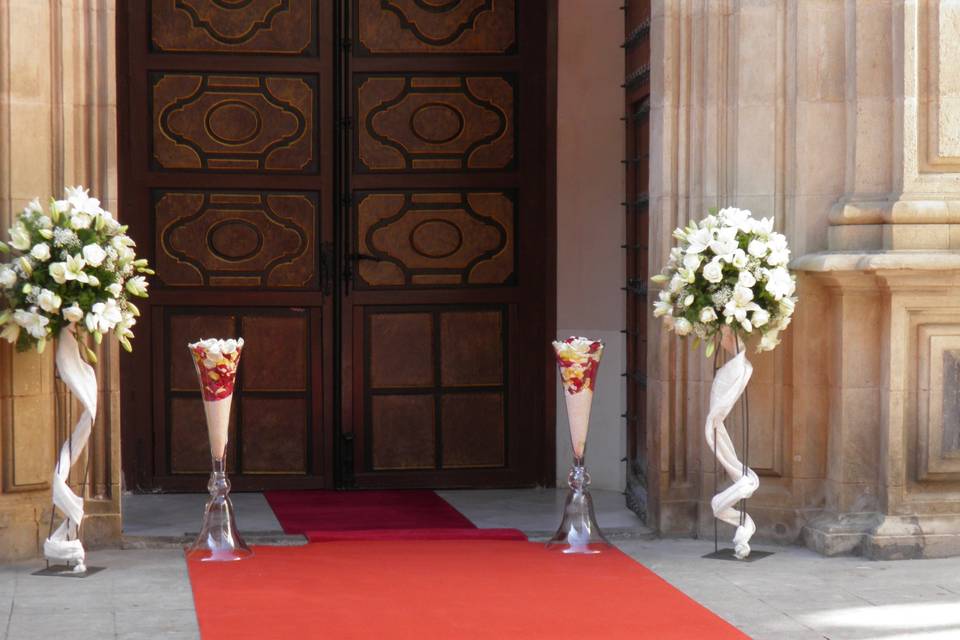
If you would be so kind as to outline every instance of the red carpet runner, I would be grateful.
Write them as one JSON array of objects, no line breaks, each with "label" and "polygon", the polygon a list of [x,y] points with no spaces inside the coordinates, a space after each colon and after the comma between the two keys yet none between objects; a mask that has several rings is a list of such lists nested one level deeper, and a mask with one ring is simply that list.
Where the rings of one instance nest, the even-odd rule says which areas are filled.
[{"label": "red carpet runner", "polygon": [[188,563],[203,640],[274,639],[415,639],[419,640],[522,639],[595,639],[718,640],[747,638],[743,634],[628,557],[615,550],[595,556],[570,556],[548,551],[540,544],[512,541],[399,541],[333,542],[295,547],[256,547],[253,559],[232,563]]},{"label": "red carpet runner", "polygon": [[447,502],[432,491],[417,490],[399,491],[267,491],[265,496],[286,534],[305,534],[309,532],[396,529],[475,529],[474,525]]}]

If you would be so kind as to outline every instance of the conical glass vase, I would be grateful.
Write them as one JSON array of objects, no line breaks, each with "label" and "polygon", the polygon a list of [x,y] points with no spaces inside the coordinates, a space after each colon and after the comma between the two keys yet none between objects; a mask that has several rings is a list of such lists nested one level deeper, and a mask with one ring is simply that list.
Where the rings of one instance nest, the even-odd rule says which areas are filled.
[{"label": "conical glass vase", "polygon": [[603,346],[602,341],[571,337],[566,340],[553,343],[561,376],[574,457],[573,464],[568,475],[569,490],[565,499],[563,516],[559,528],[547,544],[547,548],[561,550],[565,553],[588,554],[599,553],[610,544],[603,534],[596,520],[592,499],[589,491],[590,477],[584,464],[590,414],[599,363],[602,356]]},{"label": "conical glass vase", "polygon": [[226,452],[228,441],[230,414],[237,368],[243,344],[242,338],[238,340],[205,340],[189,345],[200,381],[209,438],[213,468],[208,484],[210,496],[205,508],[201,530],[196,540],[187,550],[188,558],[203,561],[234,561],[244,559],[253,555],[237,529],[234,510],[229,494],[231,486],[226,471]]},{"label": "conical glass vase", "polygon": [[241,560],[254,554],[247,546],[239,532],[236,525],[233,505],[229,497],[230,483],[225,470],[225,463],[223,459],[213,459],[213,469],[207,486],[211,496],[205,508],[201,530],[197,538],[187,551],[188,558],[203,561],[230,561]]}]

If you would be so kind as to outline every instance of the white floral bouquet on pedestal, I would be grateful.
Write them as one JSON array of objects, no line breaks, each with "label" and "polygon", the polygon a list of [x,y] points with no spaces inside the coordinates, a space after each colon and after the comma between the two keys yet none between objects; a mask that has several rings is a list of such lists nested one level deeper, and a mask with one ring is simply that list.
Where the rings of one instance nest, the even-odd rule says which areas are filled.
[{"label": "white floral bouquet on pedestal", "polygon": [[79,537],[79,528],[84,515],[84,499],[73,492],[67,481],[71,466],[76,463],[88,441],[97,412],[97,375],[90,363],[97,361],[95,354],[81,337],[89,333],[98,344],[112,330],[125,350],[131,350],[132,329],[140,313],[130,297],[147,297],[146,275],[153,274],[146,261],[135,256],[133,240],[126,235],[126,229],[81,186],[66,189],[66,200],[52,200],[46,212],[37,198],[26,207],[9,230],[9,242],[0,242],[0,252],[10,257],[0,265],[0,336],[22,350],[33,348],[42,353],[50,339],[57,338],[56,365],[61,379],[85,408],[68,440],[61,446],[52,479],[52,502],[65,518],[44,542],[44,554],[50,560],[66,562],[73,573],[85,573],[85,552]]},{"label": "white floral bouquet on pedestal", "polygon": [[694,335],[698,341],[707,341],[706,356],[712,355],[716,347],[716,338],[724,325],[741,338],[760,334],[757,351],[773,350],[779,343],[779,333],[789,325],[796,301],[794,278],[786,267],[790,254],[785,236],[773,230],[773,218],[755,219],[749,210],[725,208],[672,233],[679,243],[671,250],[668,262],[660,274],[653,277],[653,281],[664,286],[654,306],[654,317],[662,317],[667,326],[681,336]]},{"label": "white floral bouquet on pedestal", "polygon": [[[746,389],[753,371],[742,344],[747,337],[760,335],[757,351],[773,350],[779,343],[779,334],[789,325],[797,301],[795,280],[787,268],[790,253],[785,235],[773,231],[773,218],[754,219],[750,211],[733,208],[725,208],[674,232],[678,245],[671,250],[667,266],[651,280],[665,286],[654,305],[654,315],[680,336],[694,335],[697,341],[707,341],[706,356],[712,356],[719,341],[731,357],[714,375],[705,429],[706,443],[733,483],[712,498],[711,505],[715,517],[737,528],[733,540],[735,558],[742,559],[750,555],[750,540],[756,530],[756,525],[745,509],[738,509],[759,487],[758,475],[737,457],[736,450],[723,422]],[[744,415],[744,439],[748,438],[749,418]]]},{"label": "white floral bouquet on pedestal", "polygon": [[[23,350],[35,348],[42,353],[49,339],[59,336],[61,329],[73,325],[76,331],[89,333],[98,344],[105,333],[114,331],[121,345],[129,351],[131,347],[132,329],[140,312],[130,298],[147,296],[147,281],[143,274],[152,274],[145,260],[136,258],[133,240],[126,235],[126,227],[119,224],[109,212],[102,209],[99,200],[88,195],[88,191],[79,186],[66,189],[66,200],[52,200],[47,212],[36,198],[17,218],[9,231],[9,243],[0,242],[0,252],[11,257],[0,266],[0,336]],[[93,353],[81,340],[86,358],[91,362],[96,358]]]}]

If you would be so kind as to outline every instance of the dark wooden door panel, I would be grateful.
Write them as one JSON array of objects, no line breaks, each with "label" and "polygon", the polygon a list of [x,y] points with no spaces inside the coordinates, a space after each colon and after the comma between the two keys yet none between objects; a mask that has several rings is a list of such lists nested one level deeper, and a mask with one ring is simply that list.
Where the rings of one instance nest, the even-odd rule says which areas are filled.
[{"label": "dark wooden door panel", "polygon": [[157,278],[164,286],[271,287],[311,288],[317,283],[319,210],[317,194],[272,192],[219,192],[176,190],[159,190],[154,193],[154,211],[156,223],[156,262]]},{"label": "dark wooden door panel", "polygon": [[186,343],[200,337],[242,335],[247,340],[231,428],[229,465],[236,490],[341,486],[517,486],[551,481],[553,429],[548,338],[552,338],[550,165],[547,55],[554,4],[495,0],[148,0],[118,4],[121,213],[157,274],[137,332],[141,347],[123,361],[124,468],[130,488],[202,491],[208,467],[205,426]]},{"label": "dark wooden door panel", "polygon": [[[449,304],[440,306],[384,307],[364,306],[363,353],[366,366],[365,399],[357,414],[364,417],[364,428],[360,438],[366,468],[372,471],[421,470],[435,471],[457,468],[502,469],[506,464],[507,432],[508,326],[506,309],[502,307],[480,307]],[[482,411],[484,415],[473,415],[473,411]]]},{"label": "dark wooden door panel", "polygon": [[159,169],[200,169],[266,171],[313,171],[317,169],[317,133],[315,129],[316,82],[314,77],[255,74],[221,74],[160,72],[151,75],[153,126],[153,161]]},{"label": "dark wooden door panel", "polygon": [[315,335],[307,310],[287,309],[209,309],[201,312],[188,308],[164,308],[159,337],[164,345],[164,356],[158,359],[155,376],[168,379],[159,401],[166,428],[158,432],[159,475],[171,477],[209,472],[209,451],[202,406],[196,387],[196,374],[186,344],[210,336],[246,336],[232,414],[231,441],[228,464],[234,473],[242,476],[267,475],[300,475],[323,470],[323,457],[314,457],[311,447],[311,425],[314,420],[311,398],[312,380],[312,345],[323,340]]},{"label": "dark wooden door panel", "polygon": [[316,3],[312,0],[254,0],[227,2],[220,0],[153,0],[151,15],[151,43],[154,50],[160,52],[255,54],[316,54]]},{"label": "dark wooden door panel", "polygon": [[118,4],[120,122],[121,126],[121,212],[157,273],[138,328],[140,348],[124,362],[124,461],[130,488],[203,491],[210,465],[205,424],[196,378],[185,344],[201,338],[243,336],[246,342],[233,409],[228,463],[236,490],[331,486],[333,482],[333,275],[328,257],[334,238],[333,198],[334,26],[332,3],[309,0],[153,0]]},{"label": "dark wooden door panel", "polygon": [[409,0],[354,0],[346,29],[357,41],[344,61],[344,111],[352,117],[340,144],[350,155],[340,188],[348,194],[346,237],[353,259],[348,264],[348,295],[343,299],[344,351],[352,375],[345,392],[345,434],[352,438],[353,480],[359,486],[501,486],[543,483],[549,448],[543,403],[549,319],[545,258],[550,236],[544,229],[553,214],[546,210],[546,17],[541,4],[498,0],[429,1]]},{"label": "dark wooden door panel", "polygon": [[516,15],[515,0],[468,0],[448,2],[426,2],[415,0],[356,0],[357,17],[355,31],[358,48],[357,55],[430,54],[463,54],[472,55],[513,53],[516,43]]},{"label": "dark wooden door panel", "polygon": [[398,171],[487,170],[512,168],[515,155],[514,124],[515,91],[513,77],[505,75],[473,76],[431,75],[374,75],[356,74],[355,78],[358,131],[356,171]]},{"label": "dark wooden door panel", "polygon": [[513,194],[500,191],[455,193],[433,192],[395,192],[357,193],[353,245],[356,252],[377,258],[359,262],[356,286],[360,288],[397,287],[425,287],[511,284],[516,276],[515,208]]}]

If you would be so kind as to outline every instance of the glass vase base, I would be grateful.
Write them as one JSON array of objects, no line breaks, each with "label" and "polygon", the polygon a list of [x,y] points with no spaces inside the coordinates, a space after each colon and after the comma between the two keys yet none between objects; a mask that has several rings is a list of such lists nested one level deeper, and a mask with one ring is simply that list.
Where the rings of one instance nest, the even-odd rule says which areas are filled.
[{"label": "glass vase base", "polygon": [[196,540],[186,551],[187,558],[204,562],[226,562],[242,560],[253,556],[253,552],[244,541],[236,527],[233,506],[228,497],[218,496],[208,502],[205,510],[203,526]]},{"label": "glass vase base", "polygon": [[603,534],[596,520],[592,500],[589,491],[571,489],[566,498],[562,521],[557,531],[551,539],[546,543],[547,549],[561,551],[566,554],[596,554],[601,553],[612,546]]}]

